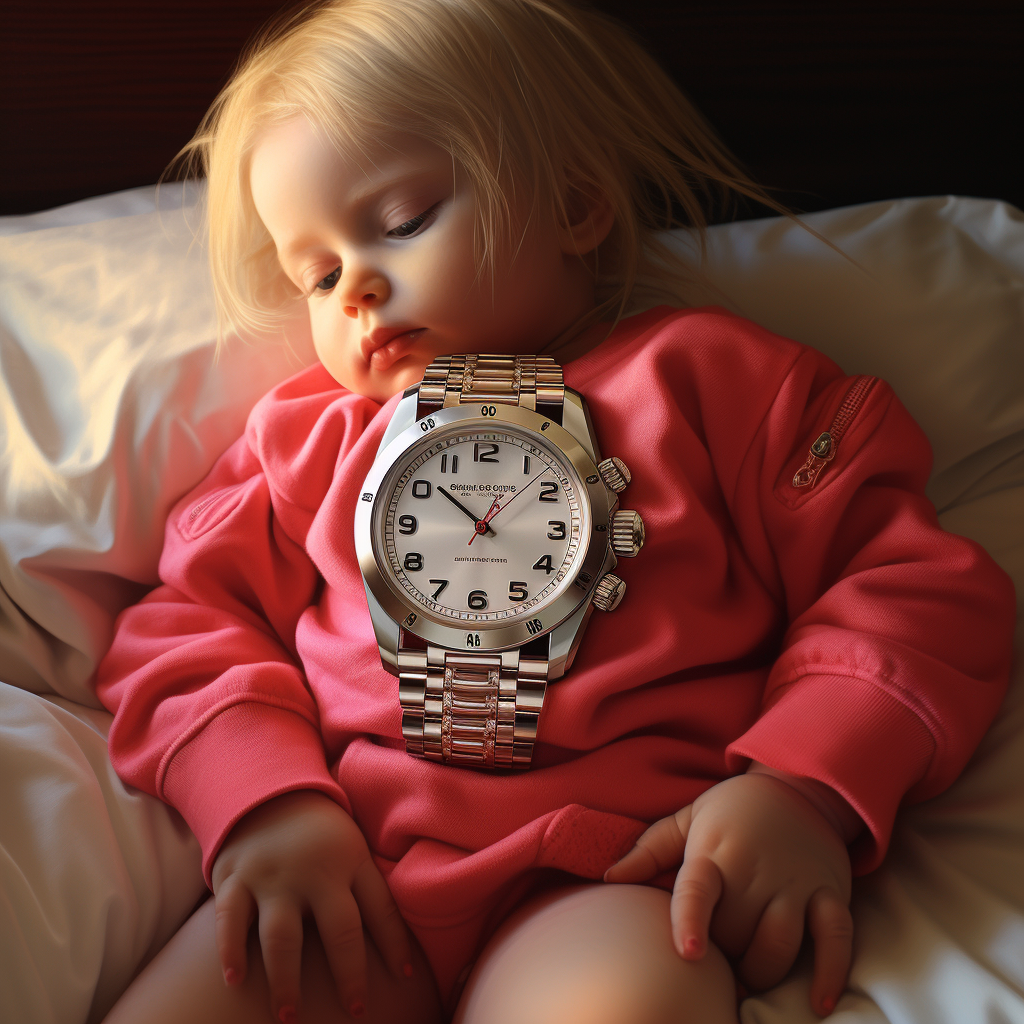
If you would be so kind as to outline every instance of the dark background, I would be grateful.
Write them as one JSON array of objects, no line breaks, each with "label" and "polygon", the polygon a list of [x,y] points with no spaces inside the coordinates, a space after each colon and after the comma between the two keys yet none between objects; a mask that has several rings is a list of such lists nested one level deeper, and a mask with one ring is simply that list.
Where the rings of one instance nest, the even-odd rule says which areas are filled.
[{"label": "dark background", "polygon": [[[630,24],[714,125],[745,167],[783,202],[804,211],[901,196],[951,193],[1003,199],[1024,207],[1024,168],[1021,139],[1024,128],[1024,2],[837,3],[821,0],[774,4],[728,0],[597,0],[596,5]],[[26,212],[154,181],[188,138],[231,69],[243,44],[268,16],[290,4],[276,0],[7,0],[0,15],[0,76],[3,152],[0,158],[0,213]]]}]

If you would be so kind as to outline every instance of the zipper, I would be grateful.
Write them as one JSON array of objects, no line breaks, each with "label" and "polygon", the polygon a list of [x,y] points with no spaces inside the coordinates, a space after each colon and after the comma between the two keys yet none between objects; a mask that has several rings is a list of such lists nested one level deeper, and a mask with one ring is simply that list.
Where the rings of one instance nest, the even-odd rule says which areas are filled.
[{"label": "zipper", "polygon": [[196,518],[211,502],[213,498],[206,498],[193,507],[189,513],[188,518],[188,522],[191,524]]},{"label": "zipper", "polygon": [[861,375],[856,377],[843,399],[828,429],[820,434],[811,446],[806,460],[793,477],[792,483],[795,488],[813,487],[823,468],[835,457],[839,443],[859,411],[870,392],[878,381],[877,377]]}]

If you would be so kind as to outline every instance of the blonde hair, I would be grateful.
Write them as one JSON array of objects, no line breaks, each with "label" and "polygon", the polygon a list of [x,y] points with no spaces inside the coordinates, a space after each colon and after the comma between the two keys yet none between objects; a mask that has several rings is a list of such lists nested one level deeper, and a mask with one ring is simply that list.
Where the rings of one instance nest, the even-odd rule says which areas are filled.
[{"label": "blonde hair", "polygon": [[738,194],[790,215],[747,176],[694,107],[621,24],[600,13],[564,0],[322,0],[273,24],[256,38],[181,155],[189,171],[206,174],[210,260],[222,332],[279,327],[298,295],[278,264],[272,239],[256,213],[248,185],[250,155],[261,131],[301,114],[338,146],[358,146],[385,132],[408,132],[445,148],[468,176],[478,205],[477,248],[481,269],[490,271],[496,249],[517,239],[511,211],[527,199],[533,215],[553,217],[565,225],[581,196],[603,195],[615,214],[612,230],[588,261],[597,283],[598,306],[586,320],[617,320],[636,305],[642,290],[681,296],[694,271],[657,237],[660,231],[681,225],[694,229],[704,256],[706,220],[702,202],[729,204]]}]

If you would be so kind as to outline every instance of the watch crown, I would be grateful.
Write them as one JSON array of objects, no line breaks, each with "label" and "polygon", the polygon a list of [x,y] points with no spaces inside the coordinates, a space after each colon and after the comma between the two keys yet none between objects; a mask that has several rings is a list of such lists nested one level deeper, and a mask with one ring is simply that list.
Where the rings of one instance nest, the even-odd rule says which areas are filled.
[{"label": "watch crown", "polygon": [[601,461],[598,465],[599,472],[607,487],[618,494],[630,483],[631,475],[624,462],[615,457],[610,457]]},{"label": "watch crown", "polygon": [[602,611],[613,611],[621,601],[626,589],[626,582],[609,572],[600,580],[595,589],[593,597],[593,604]]},{"label": "watch crown", "polygon": [[626,557],[634,557],[643,545],[645,540],[645,527],[640,515],[635,510],[620,509],[613,514],[612,521],[611,541],[613,550],[617,556]]}]

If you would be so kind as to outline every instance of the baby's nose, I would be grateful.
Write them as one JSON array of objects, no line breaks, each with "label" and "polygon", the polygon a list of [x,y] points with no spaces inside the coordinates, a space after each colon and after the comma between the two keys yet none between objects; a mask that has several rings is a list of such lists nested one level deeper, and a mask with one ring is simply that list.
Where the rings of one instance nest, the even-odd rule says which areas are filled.
[{"label": "baby's nose", "polygon": [[346,289],[343,300],[344,313],[351,318],[357,318],[362,311],[374,308],[382,304],[389,297],[390,291],[387,281],[382,276],[374,274],[359,281],[353,281],[352,286]]}]

